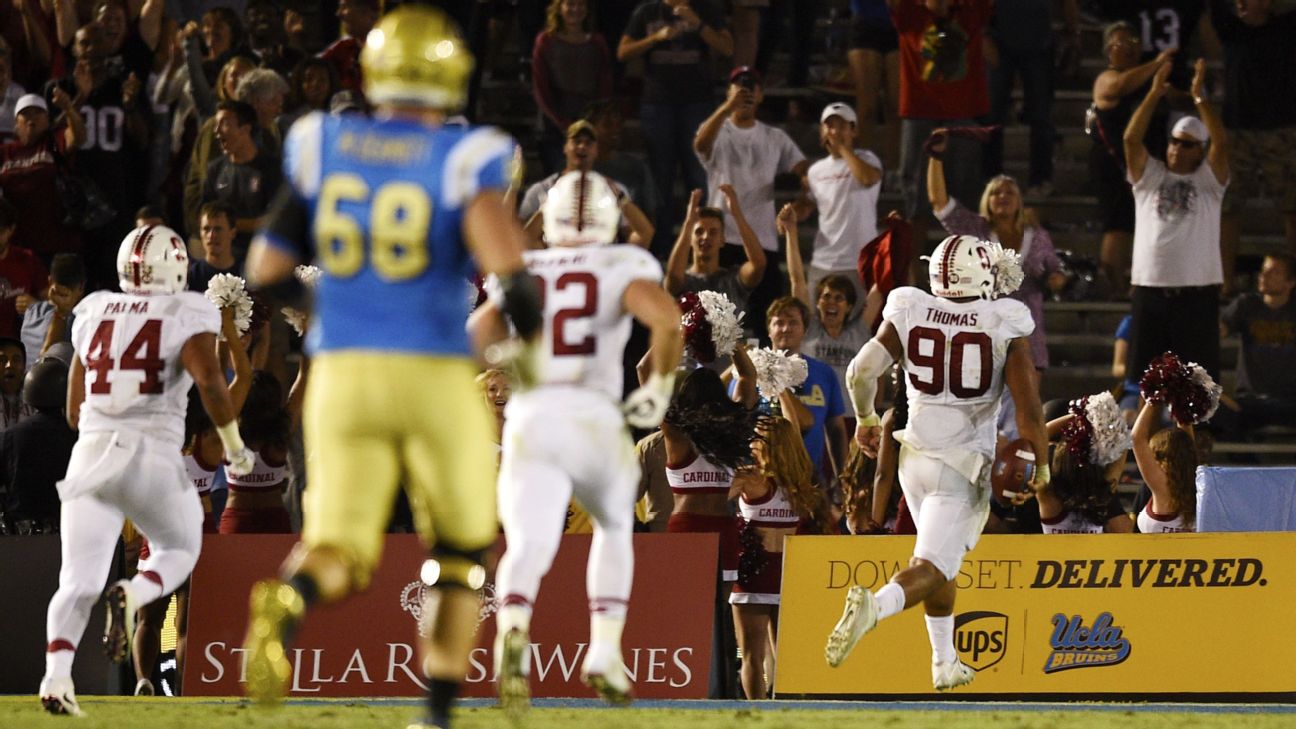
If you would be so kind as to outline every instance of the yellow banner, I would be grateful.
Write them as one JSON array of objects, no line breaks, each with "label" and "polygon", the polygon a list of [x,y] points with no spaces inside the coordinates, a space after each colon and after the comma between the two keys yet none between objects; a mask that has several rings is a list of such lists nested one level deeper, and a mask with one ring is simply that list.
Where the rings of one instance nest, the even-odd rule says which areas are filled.
[{"label": "yellow banner", "polygon": [[[1296,694],[1296,633],[1290,627],[1296,596],[1296,533],[1220,533],[1164,535],[1075,535],[985,536],[963,564],[955,613],[956,646],[963,661],[978,671],[974,683],[955,692],[992,695],[1129,696],[1184,694]],[[776,691],[779,697],[846,697],[862,695],[933,694],[930,672],[931,650],[920,605],[877,624],[838,669],[827,666],[823,645],[841,613],[848,588],[856,584],[875,591],[909,562],[913,537],[797,536],[786,540],[778,637]]]}]

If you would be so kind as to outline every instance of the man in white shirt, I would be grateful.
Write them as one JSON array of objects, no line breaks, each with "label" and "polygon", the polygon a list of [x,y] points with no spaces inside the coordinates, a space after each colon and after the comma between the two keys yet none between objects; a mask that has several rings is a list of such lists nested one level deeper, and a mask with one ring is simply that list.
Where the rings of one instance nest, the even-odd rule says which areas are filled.
[{"label": "man in white shirt", "polygon": [[1127,372],[1137,378],[1153,358],[1169,349],[1185,360],[1199,363],[1217,380],[1219,376],[1219,288],[1223,281],[1220,241],[1221,203],[1230,177],[1226,132],[1218,115],[1203,97],[1205,63],[1198,59],[1190,93],[1200,117],[1183,117],[1173,127],[1164,162],[1151,157],[1142,142],[1157,104],[1170,88],[1168,78],[1171,68],[1168,64],[1157,71],[1146,97],[1130,119],[1123,140],[1136,209],[1132,274],[1132,328]]},{"label": "man in white shirt", "polygon": [[[821,280],[832,274],[844,275],[856,288],[856,302],[865,302],[866,294],[856,269],[860,249],[877,235],[877,204],[882,174],[882,162],[872,151],[856,148],[857,118],[854,109],[848,104],[835,102],[826,106],[821,113],[820,141],[829,155],[810,166],[807,175],[807,196],[796,204],[798,221],[804,220],[817,208],[819,216],[812,257],[807,272],[809,290],[814,290]],[[850,311],[847,319],[858,313]]]},{"label": "man in white shirt", "polygon": [[[785,131],[756,120],[756,112],[763,98],[762,80],[757,70],[741,65],[731,73],[726,99],[698,129],[694,142],[694,149],[707,174],[708,204],[713,207],[723,207],[724,198],[719,188],[728,183],[736,190],[739,202],[767,254],[777,254],[779,248],[774,197],[774,180],[777,174],[791,172],[803,178],[809,165],[804,155]],[[758,333],[765,330],[763,315],[766,308],[782,291],[782,281],[776,265],[766,268],[761,282],[751,294],[749,309],[754,319],[748,322]],[[729,266],[747,259],[739,243],[743,238],[733,218],[726,221],[725,240],[729,243],[722,251],[720,264]]]}]

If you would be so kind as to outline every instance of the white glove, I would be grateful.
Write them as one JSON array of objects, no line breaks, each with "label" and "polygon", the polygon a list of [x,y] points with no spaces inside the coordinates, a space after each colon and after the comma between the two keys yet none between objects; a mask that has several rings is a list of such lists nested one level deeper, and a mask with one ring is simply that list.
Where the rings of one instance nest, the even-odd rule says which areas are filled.
[{"label": "white glove", "polygon": [[234,452],[226,452],[225,455],[226,464],[225,469],[227,474],[237,477],[246,475],[252,471],[255,465],[255,453],[245,446]]},{"label": "white glove", "polygon": [[675,372],[666,375],[652,374],[646,383],[635,390],[627,397],[623,407],[623,411],[627,422],[634,427],[644,429],[656,428],[660,425],[670,404],[674,386]]}]

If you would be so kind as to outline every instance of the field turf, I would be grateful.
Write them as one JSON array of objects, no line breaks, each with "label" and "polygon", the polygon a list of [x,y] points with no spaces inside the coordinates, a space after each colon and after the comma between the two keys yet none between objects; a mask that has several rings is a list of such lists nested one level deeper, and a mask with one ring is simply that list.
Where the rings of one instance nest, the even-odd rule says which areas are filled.
[{"label": "field turf", "polygon": [[[639,708],[605,709],[587,701],[550,701],[533,708],[520,729],[706,729],[734,727],[752,729],[841,729],[845,727],[958,729],[1276,729],[1296,726],[1296,707],[1263,705],[1127,705],[1051,706],[1035,704],[887,704],[885,709],[869,708],[866,703],[797,703],[763,702],[755,705],[730,702],[644,702]],[[403,729],[419,710],[419,702],[400,700],[295,701],[276,709],[261,709],[237,700],[153,698],[85,697],[80,704],[88,716],[81,719],[45,715],[34,697],[0,696],[0,727],[90,729],[212,729],[219,728]],[[501,712],[483,701],[471,701],[456,714],[456,729],[512,727]],[[708,708],[674,708],[694,705]]]}]

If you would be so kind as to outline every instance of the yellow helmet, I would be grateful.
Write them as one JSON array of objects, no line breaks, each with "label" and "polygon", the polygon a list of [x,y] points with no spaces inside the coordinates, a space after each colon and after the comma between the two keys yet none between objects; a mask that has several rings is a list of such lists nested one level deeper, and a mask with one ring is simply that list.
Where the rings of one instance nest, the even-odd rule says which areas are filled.
[{"label": "yellow helmet", "polygon": [[458,110],[465,104],[469,79],[476,61],[465,44],[455,23],[440,9],[419,5],[404,5],[385,15],[368,35],[360,56],[365,96],[373,104],[405,104],[454,111]]}]

